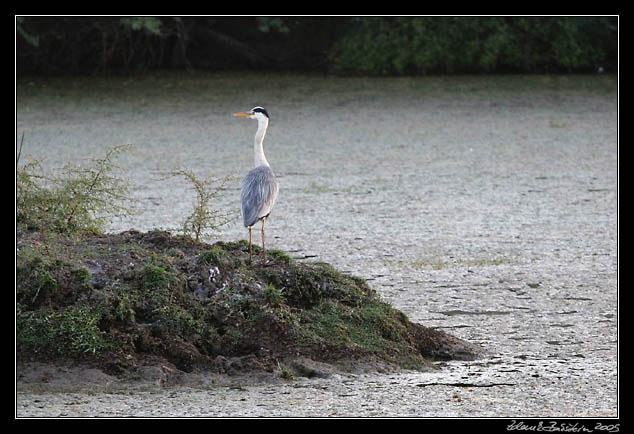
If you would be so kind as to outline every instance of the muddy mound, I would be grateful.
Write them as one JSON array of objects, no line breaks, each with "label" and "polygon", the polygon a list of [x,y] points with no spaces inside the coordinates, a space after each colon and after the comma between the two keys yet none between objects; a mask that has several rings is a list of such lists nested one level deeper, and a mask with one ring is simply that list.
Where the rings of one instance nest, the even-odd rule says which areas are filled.
[{"label": "muddy mound", "polygon": [[250,263],[247,242],[206,244],[162,231],[143,233],[132,231],[116,234],[67,237],[18,231],[16,267],[17,355],[19,362],[69,360],[96,367],[112,374],[122,373],[150,358],[164,358],[182,371],[209,370],[226,373],[257,370],[272,371],[288,369],[301,375],[320,371],[312,368],[322,363],[351,367],[358,363],[375,363],[409,369],[428,369],[431,361],[441,359],[473,359],[481,352],[477,347],[445,333],[410,322],[406,315],[382,301],[376,292],[362,279],[342,274],[327,263],[299,263],[280,250],[269,250],[265,261],[258,248],[254,246],[254,262]]}]

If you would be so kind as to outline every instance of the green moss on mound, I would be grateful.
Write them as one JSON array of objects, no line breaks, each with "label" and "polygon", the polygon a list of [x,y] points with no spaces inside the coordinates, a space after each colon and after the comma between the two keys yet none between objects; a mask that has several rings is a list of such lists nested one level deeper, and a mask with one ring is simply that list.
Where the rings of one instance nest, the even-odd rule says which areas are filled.
[{"label": "green moss on mound", "polygon": [[473,358],[479,353],[476,348],[445,333],[411,323],[404,314],[384,302],[362,279],[342,274],[328,264],[298,262],[280,250],[269,250],[266,263],[259,258],[249,263],[247,242],[198,244],[190,238],[157,231],[146,233],[130,231],[114,235],[86,235],[76,238],[57,237],[43,241],[38,233],[17,232],[17,360],[38,360],[71,359],[96,364],[111,372],[123,372],[149,355],[165,358],[182,370],[209,369],[230,372],[237,365],[227,360],[241,360],[240,369],[275,370],[285,361],[301,357],[327,363],[372,361],[412,369],[428,368],[430,359]]}]

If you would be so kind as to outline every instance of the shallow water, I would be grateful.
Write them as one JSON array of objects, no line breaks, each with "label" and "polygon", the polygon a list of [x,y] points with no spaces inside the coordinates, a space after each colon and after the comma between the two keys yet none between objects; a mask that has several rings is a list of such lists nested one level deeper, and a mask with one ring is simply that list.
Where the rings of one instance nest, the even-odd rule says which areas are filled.
[{"label": "shallow water", "polygon": [[[230,116],[258,105],[266,107],[272,119],[265,141],[265,153],[281,184],[277,204],[267,223],[267,246],[287,250],[293,257],[324,261],[367,280],[388,301],[416,322],[443,329],[486,348],[491,356],[481,361],[445,363],[439,373],[375,374],[295,381],[287,384],[258,384],[200,389],[181,387],[126,394],[17,393],[17,416],[57,415],[358,416],[616,416],[618,412],[617,167],[617,93],[615,76],[499,76],[356,79],[293,75],[216,74],[157,74],[143,78],[22,79],[17,88],[17,136],[25,132],[23,159],[41,159],[46,167],[59,167],[70,161],[85,164],[118,143],[131,143],[134,149],[117,161],[137,200],[136,214],[111,221],[109,231],[179,228],[194,202],[194,192],[180,179],[161,179],[165,173],[180,167],[193,170],[201,176],[240,176],[250,169],[255,122]],[[248,236],[239,217],[239,179],[230,185],[217,207],[236,210],[235,220],[209,239],[234,240]]]}]

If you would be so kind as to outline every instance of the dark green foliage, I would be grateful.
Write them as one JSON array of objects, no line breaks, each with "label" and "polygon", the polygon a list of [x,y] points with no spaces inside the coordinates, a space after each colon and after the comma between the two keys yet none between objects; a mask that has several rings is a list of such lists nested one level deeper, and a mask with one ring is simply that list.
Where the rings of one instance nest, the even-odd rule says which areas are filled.
[{"label": "dark green foliage", "polygon": [[79,305],[57,310],[47,308],[31,311],[19,312],[16,318],[16,342],[20,353],[34,359],[49,360],[57,357],[79,359],[88,359],[102,356],[104,352],[110,349],[113,345],[108,340],[106,334],[98,327],[103,313],[98,309],[85,305]]},{"label": "dark green foliage", "polygon": [[350,32],[338,42],[331,55],[334,68],[339,71],[378,75],[391,74],[409,74],[448,73],[594,71],[598,66],[615,67],[617,47],[617,30],[616,19],[603,17],[420,17],[368,17],[359,19]]},{"label": "dark green foliage", "polygon": [[17,62],[18,74],[92,74],[108,72],[136,73],[165,68],[222,70],[227,69],[324,69],[325,54],[334,41],[346,28],[348,19],[336,17],[227,17],[192,16],[180,17],[19,17],[16,24]]},{"label": "dark green foliage", "polygon": [[618,17],[400,17],[63,17],[17,17],[17,74],[102,73],[108,71],[137,72],[165,68],[194,68],[210,70],[239,69],[297,70],[378,75],[507,72],[588,72],[601,66],[607,71],[617,69]]},{"label": "dark green foliage", "polygon": [[151,67],[160,66],[163,58],[163,44],[166,37],[170,36],[178,24],[177,18],[170,18],[171,26],[164,25],[160,19],[148,17],[70,17],[18,17],[17,55],[20,60],[18,70],[24,73],[58,74],[63,73],[103,73],[112,65],[132,71],[141,72]]}]

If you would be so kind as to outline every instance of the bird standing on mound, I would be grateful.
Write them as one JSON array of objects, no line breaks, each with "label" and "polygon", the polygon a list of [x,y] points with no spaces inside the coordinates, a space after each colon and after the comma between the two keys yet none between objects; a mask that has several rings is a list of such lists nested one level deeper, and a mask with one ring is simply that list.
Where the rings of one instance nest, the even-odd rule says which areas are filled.
[{"label": "bird standing on mound", "polygon": [[248,172],[242,183],[241,198],[243,222],[249,231],[249,257],[252,262],[252,232],[253,226],[259,219],[262,223],[261,232],[263,256],[266,260],[265,237],[265,222],[273,207],[279,190],[279,184],[265,156],[263,149],[263,141],[269,122],[269,115],[263,107],[254,107],[250,112],[234,113],[235,117],[244,117],[258,120],[258,126],[254,142],[254,168]]}]

